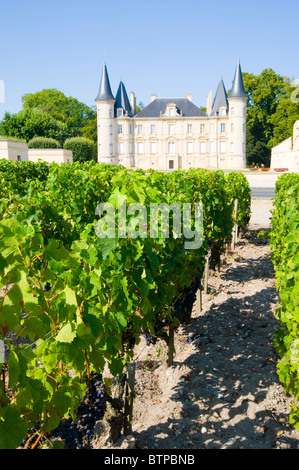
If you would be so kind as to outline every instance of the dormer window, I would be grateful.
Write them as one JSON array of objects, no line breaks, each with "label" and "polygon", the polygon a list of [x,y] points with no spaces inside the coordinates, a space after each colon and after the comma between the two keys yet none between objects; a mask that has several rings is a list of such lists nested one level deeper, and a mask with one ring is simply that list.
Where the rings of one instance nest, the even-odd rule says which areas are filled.
[{"label": "dormer window", "polygon": [[168,103],[166,107],[166,108],[164,116],[173,117],[175,117],[178,113],[178,111],[175,103]]},{"label": "dormer window", "polygon": [[117,117],[123,117],[123,109],[122,108],[118,108],[117,111]]},{"label": "dormer window", "polygon": [[220,108],[220,115],[222,116],[226,116],[226,110],[223,106],[223,108]]}]

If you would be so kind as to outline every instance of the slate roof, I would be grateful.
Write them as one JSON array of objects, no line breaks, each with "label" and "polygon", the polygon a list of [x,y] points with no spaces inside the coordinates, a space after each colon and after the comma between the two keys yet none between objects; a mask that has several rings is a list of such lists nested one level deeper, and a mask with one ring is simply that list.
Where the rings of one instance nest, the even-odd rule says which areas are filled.
[{"label": "slate roof", "polygon": [[219,114],[219,111],[221,107],[225,107],[227,110],[228,108],[227,94],[222,78],[218,86],[212,107],[211,116],[215,116],[217,111]]},{"label": "slate roof", "polygon": [[129,117],[132,117],[132,112],[130,103],[127,94],[125,87],[122,81],[121,81],[115,98],[116,102],[115,103],[115,112],[118,108],[122,108],[124,111],[124,116],[127,111]]},{"label": "slate roof", "polygon": [[244,86],[240,62],[238,61],[233,82],[232,90],[231,91],[229,97],[230,98],[248,97],[246,92]]},{"label": "slate roof", "polygon": [[206,117],[208,115],[186,98],[174,98],[172,99],[156,99],[147,106],[137,114],[136,113],[135,118],[157,118],[164,114],[168,103],[173,103],[176,105],[178,114],[180,114],[184,117]]},{"label": "slate roof", "polygon": [[112,99],[114,99],[114,97],[111,91],[110,83],[106,66],[106,64],[104,64],[102,74],[100,87],[99,92],[97,96],[96,101]]}]

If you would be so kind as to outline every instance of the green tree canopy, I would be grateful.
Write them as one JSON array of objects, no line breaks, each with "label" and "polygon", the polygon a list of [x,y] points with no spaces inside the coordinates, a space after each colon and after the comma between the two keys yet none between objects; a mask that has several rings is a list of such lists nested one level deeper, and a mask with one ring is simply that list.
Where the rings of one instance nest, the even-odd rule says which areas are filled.
[{"label": "green tree canopy", "polygon": [[66,124],[57,120],[52,116],[40,110],[34,109],[24,109],[18,113],[12,114],[6,112],[3,119],[0,123],[0,134],[9,137],[14,137],[23,139],[27,142],[35,137],[48,137],[59,141],[61,145],[69,135],[69,131]]},{"label": "green tree canopy", "polygon": [[54,139],[46,137],[35,137],[28,142],[28,148],[37,149],[56,149],[60,148],[60,143]]},{"label": "green tree canopy", "polygon": [[249,98],[247,110],[247,143],[246,148],[247,160],[247,164],[263,164],[269,167],[271,154],[271,148],[292,135],[293,126],[295,121],[299,118],[299,103],[294,103],[291,99],[291,95],[294,89],[291,85],[291,81],[288,77],[284,77],[276,73],[271,69],[264,69],[260,75],[255,75],[248,73],[243,73],[244,86]]},{"label": "green tree canopy", "polygon": [[73,162],[83,162],[93,160],[97,161],[96,154],[96,147],[95,143],[91,140],[83,137],[74,137],[66,140],[64,146],[65,149],[72,151],[73,155]]},{"label": "green tree canopy", "polygon": [[[69,132],[69,136],[79,136],[83,135],[94,140],[93,128],[96,127],[96,107],[90,107],[74,98],[65,96],[62,92],[55,89],[44,89],[44,90],[34,93],[25,94],[22,98],[23,106],[24,109],[34,109],[42,111],[59,121],[66,124]],[[93,129],[90,131],[90,126]]]}]

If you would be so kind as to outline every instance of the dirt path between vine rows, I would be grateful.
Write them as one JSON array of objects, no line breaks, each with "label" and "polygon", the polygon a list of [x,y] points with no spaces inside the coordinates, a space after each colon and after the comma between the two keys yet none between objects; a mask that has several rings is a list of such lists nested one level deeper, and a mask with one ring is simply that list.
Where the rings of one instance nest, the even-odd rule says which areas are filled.
[{"label": "dirt path between vine rows", "polygon": [[92,447],[110,449],[231,449],[299,449],[299,433],[290,426],[288,416],[292,399],[285,394],[276,372],[278,358],[273,343],[273,334],[280,326],[274,315],[276,303],[278,299],[269,244],[256,237],[259,230],[269,228],[271,201],[252,201],[252,217],[247,233],[237,244],[235,252],[228,257],[226,265],[223,258],[220,272],[210,273],[207,294],[203,296],[203,307],[201,312],[198,304],[194,305],[191,323],[178,329],[175,335],[175,345],[176,353],[173,367],[166,367],[167,350],[164,342],[160,341],[154,346],[146,346],[143,339],[136,349],[136,380],[132,436],[123,438],[113,445],[107,439],[108,428],[104,421],[100,423]]}]

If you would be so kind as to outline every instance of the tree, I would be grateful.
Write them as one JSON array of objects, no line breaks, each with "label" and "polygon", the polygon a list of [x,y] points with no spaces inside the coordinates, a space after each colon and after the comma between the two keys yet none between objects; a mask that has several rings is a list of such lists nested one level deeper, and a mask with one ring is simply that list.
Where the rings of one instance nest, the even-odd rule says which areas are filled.
[{"label": "tree", "polygon": [[247,120],[247,143],[246,147],[247,161],[248,166],[254,163],[261,165],[269,166],[271,155],[271,148],[292,134],[293,123],[299,118],[299,103],[292,103],[291,96],[293,89],[289,78],[277,74],[271,69],[266,69],[258,76],[244,72],[243,77],[245,89],[248,95]]},{"label": "tree", "polygon": [[60,143],[54,139],[45,137],[35,137],[28,142],[28,148],[39,149],[57,149],[60,147]]},{"label": "tree", "polygon": [[55,89],[45,89],[35,93],[26,94],[22,97],[23,109],[32,109],[39,110],[53,117],[54,119],[66,124],[68,131],[70,137],[77,136],[81,136],[84,129],[85,129],[84,135],[94,139],[94,134],[88,130],[90,126],[96,127],[96,107],[90,107],[83,103],[72,97],[66,97],[62,92]]},{"label": "tree", "polygon": [[95,143],[91,140],[83,137],[75,137],[65,140],[64,148],[73,152],[73,162],[83,162],[91,160],[96,160],[96,147]]},{"label": "tree", "polygon": [[45,137],[52,138],[59,141],[62,146],[65,139],[69,137],[69,131],[67,125],[57,120],[52,116],[43,112],[43,111],[35,109],[24,109],[18,113],[12,114],[6,112],[3,119],[0,123],[0,134],[9,137],[14,137],[23,139],[27,142],[35,137]]}]

